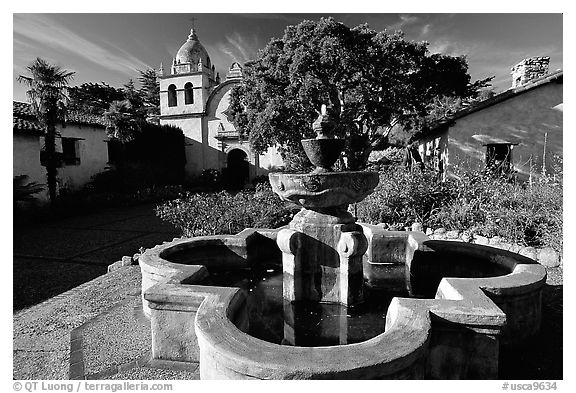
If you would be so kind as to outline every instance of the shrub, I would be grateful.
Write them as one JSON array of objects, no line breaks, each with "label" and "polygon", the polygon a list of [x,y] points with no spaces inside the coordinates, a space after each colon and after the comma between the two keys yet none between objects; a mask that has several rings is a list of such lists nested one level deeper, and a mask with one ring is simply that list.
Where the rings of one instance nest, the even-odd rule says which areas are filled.
[{"label": "shrub", "polygon": [[[540,182],[530,185],[516,183],[481,172],[460,171],[455,178],[441,182],[433,172],[408,171],[403,168],[387,167],[380,175],[380,183],[372,195],[354,206],[359,221],[375,224],[386,223],[390,228],[401,229],[419,221],[426,227],[443,227],[449,230],[466,230],[472,233],[487,236],[501,236],[509,241],[528,246],[548,245],[562,252],[562,181],[561,176],[543,178]],[[188,193],[177,199],[158,206],[157,215],[179,228],[185,236],[232,234],[249,227],[274,228],[287,224],[298,210],[295,206],[281,201],[266,183],[257,183],[255,191],[199,193]]]},{"label": "shrub", "polygon": [[246,228],[254,227],[265,228],[277,228],[287,224],[299,209],[295,206],[282,201],[272,191],[268,184],[257,184],[255,191],[242,191],[235,193],[224,191],[209,193],[187,193],[181,197],[158,206],[156,212],[160,218],[171,223],[181,230],[184,236],[196,236],[226,234],[232,234],[237,233]]},{"label": "shrub", "polygon": [[450,184],[437,181],[433,173],[416,171],[411,172],[399,167],[386,167],[380,174],[380,182],[374,193],[356,205],[356,213],[360,221],[371,223],[386,223],[398,227],[410,226],[414,222],[428,223],[443,204],[454,198],[454,190],[451,189]]},{"label": "shrub", "polygon": [[18,175],[13,178],[13,202],[15,206],[19,202],[27,201],[31,201],[35,199],[35,195],[43,191],[45,186],[36,182],[28,182],[28,175]]},{"label": "shrub", "polygon": [[385,223],[392,227],[400,228],[409,226],[414,222],[419,222],[428,227],[443,227],[449,230],[464,230],[489,237],[500,236],[512,242],[527,246],[540,246],[547,245],[562,251],[562,173],[558,172],[552,176],[542,177],[538,182],[531,185],[519,183],[478,171],[455,170],[456,176],[444,182],[438,181],[432,172],[410,172],[400,168],[388,168],[381,172],[380,183],[374,193],[356,206],[358,220],[370,223]]},{"label": "shrub", "polygon": [[184,179],[185,153],[185,144],[182,129],[169,125],[158,125],[146,123],[132,140],[123,143],[117,140],[109,140],[109,159],[111,166],[108,170],[101,174],[94,176],[91,187],[93,191],[110,192],[108,191],[127,192],[154,186],[182,184]]}]

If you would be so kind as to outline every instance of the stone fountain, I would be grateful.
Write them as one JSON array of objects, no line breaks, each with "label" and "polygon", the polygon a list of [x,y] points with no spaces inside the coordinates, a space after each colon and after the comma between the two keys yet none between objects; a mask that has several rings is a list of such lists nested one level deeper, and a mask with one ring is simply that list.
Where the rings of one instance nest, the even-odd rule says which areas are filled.
[{"label": "stone fountain", "polygon": [[[178,369],[199,366],[201,379],[493,379],[498,377],[499,347],[503,345],[517,344],[537,333],[540,325],[542,287],[546,279],[545,269],[531,259],[504,250],[471,244],[429,240],[422,232],[388,232],[381,226],[357,223],[347,207],[365,198],[378,185],[378,174],[370,172],[334,172],[332,167],[342,151],[344,140],[334,138],[335,114],[324,106],[313,125],[318,137],[301,141],[306,153],[316,168],[307,174],[271,173],[269,177],[274,193],[303,207],[286,228],[276,229],[246,229],[238,234],[178,239],[146,251],[140,258],[143,308],[151,323],[152,337],[152,365]],[[311,325],[321,328],[319,333],[307,331]]]},{"label": "stone fountain", "polygon": [[319,117],[312,125],[318,136],[314,139],[302,139],[302,144],[309,159],[316,167],[310,174],[271,173],[269,177],[273,190],[283,200],[294,202],[303,208],[290,222],[289,228],[279,231],[277,242],[282,253],[283,277],[283,298],[291,302],[304,300],[353,306],[363,301],[363,285],[362,258],[367,249],[367,240],[360,225],[356,224],[355,219],[348,211],[348,206],[365,198],[377,186],[379,179],[377,172],[335,172],[331,169],[344,147],[344,139],[335,139],[333,131],[336,125],[332,113],[323,105]]}]

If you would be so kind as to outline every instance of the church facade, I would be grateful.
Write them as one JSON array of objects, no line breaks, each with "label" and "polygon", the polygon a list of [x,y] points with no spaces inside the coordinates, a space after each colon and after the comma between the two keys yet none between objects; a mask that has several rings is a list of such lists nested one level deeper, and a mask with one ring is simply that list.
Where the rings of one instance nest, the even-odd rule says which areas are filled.
[{"label": "church facade", "polygon": [[220,170],[226,178],[241,185],[257,177],[265,174],[283,165],[282,160],[276,149],[270,149],[264,154],[258,154],[252,151],[246,138],[242,136],[228,117],[228,112],[231,89],[242,81],[242,66],[234,61],[229,69],[225,79],[221,80],[206,51],[193,28],[187,40],[180,48],[173,60],[169,73],[165,73],[162,66],[159,72],[160,88],[160,123],[173,125],[183,129],[186,143],[186,165],[185,170],[187,179],[191,179],[208,169]]}]

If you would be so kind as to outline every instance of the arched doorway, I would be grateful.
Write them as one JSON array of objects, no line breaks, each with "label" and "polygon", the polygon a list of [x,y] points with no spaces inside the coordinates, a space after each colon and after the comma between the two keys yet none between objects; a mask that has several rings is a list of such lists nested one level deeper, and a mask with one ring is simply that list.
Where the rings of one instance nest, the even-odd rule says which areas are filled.
[{"label": "arched doorway", "polygon": [[228,188],[235,189],[242,189],[248,180],[249,178],[249,165],[247,153],[240,149],[232,149],[227,155],[226,181]]}]

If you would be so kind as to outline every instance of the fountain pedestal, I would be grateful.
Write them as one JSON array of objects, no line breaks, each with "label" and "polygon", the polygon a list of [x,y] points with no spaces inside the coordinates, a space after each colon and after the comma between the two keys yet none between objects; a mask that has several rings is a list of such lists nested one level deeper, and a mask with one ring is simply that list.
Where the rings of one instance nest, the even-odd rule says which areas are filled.
[{"label": "fountain pedestal", "polygon": [[278,236],[278,244],[283,254],[283,298],[289,302],[304,300],[327,303],[337,303],[349,306],[363,301],[363,282],[362,257],[367,248],[367,241],[360,226],[354,223],[354,218],[350,215],[335,216],[303,208],[294,218],[287,229],[283,229]]},{"label": "fountain pedestal", "polygon": [[279,232],[277,242],[283,254],[283,298],[289,302],[300,301],[310,301],[326,303],[334,303],[351,306],[363,301],[363,282],[362,259],[367,247],[367,241],[360,226],[355,223],[355,218],[346,210],[349,204],[361,200],[371,192],[378,183],[378,174],[371,172],[329,172],[327,173],[295,174],[274,173],[269,175],[273,189],[282,199],[292,201],[300,205],[304,208],[295,216],[287,228]]}]

